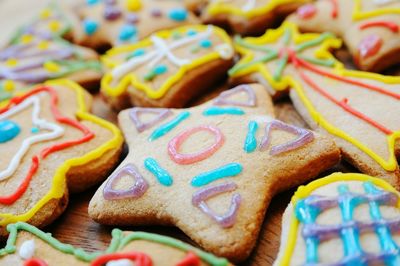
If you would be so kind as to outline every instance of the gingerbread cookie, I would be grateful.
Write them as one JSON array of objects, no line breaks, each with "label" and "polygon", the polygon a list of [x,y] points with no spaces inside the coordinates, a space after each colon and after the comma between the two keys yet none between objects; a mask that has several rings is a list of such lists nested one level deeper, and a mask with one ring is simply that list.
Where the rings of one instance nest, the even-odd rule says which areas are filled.
[{"label": "gingerbread cookie", "polygon": [[264,33],[266,29],[272,27],[275,23],[294,11],[300,6],[305,3],[310,2],[310,0],[211,0],[207,1],[201,0],[188,0],[187,2],[188,8],[193,10],[198,9],[205,5],[205,2],[208,2],[201,15],[202,21],[207,24],[214,24],[230,30],[231,31],[243,35],[259,35]]},{"label": "gingerbread cookie", "polygon": [[71,81],[65,80],[54,80],[35,87],[28,92],[11,100],[0,108],[0,152],[9,156],[3,156],[0,165],[0,235],[6,234],[5,225],[18,221],[26,221],[37,226],[43,226],[49,223],[62,213],[66,206],[68,199],[68,191],[79,192],[101,181],[115,165],[118,160],[123,140],[120,131],[112,124],[92,115],[86,112],[90,109],[91,97],[80,87]]},{"label": "gingerbread cookie", "polygon": [[399,229],[398,225],[400,220],[399,203],[400,193],[383,180],[360,174],[349,173],[351,174],[335,173],[298,189],[283,216],[281,245],[278,257],[274,265],[399,265]]},{"label": "gingerbread cookie", "polygon": [[198,21],[196,17],[185,9],[182,1],[178,0],[87,0],[84,6],[80,5],[75,8],[81,20],[81,25],[78,27],[74,27],[73,38],[74,42],[82,45],[91,47],[96,49],[136,42],[159,30],[168,29],[189,24],[196,24]]},{"label": "gingerbread cookie", "polygon": [[137,225],[156,224],[175,225],[206,250],[234,261],[244,260],[250,253],[255,244],[267,206],[274,194],[302,183],[338,162],[340,155],[333,141],[305,129],[295,127],[274,119],[272,101],[261,85],[243,85],[220,94],[217,98],[202,105],[186,109],[174,109],[136,108],[125,110],[119,114],[119,123],[126,137],[130,150],[127,157],[95,194],[89,205],[89,216],[101,224],[120,225]]},{"label": "gingerbread cookie", "polygon": [[90,253],[71,245],[62,243],[48,234],[31,225],[21,222],[10,224],[7,228],[10,234],[5,248],[0,249],[0,265],[28,265],[47,266],[56,265],[60,266],[81,265],[100,266],[104,265],[111,266],[129,266],[133,265],[150,266],[165,266],[169,265],[174,266],[206,265],[215,266],[226,266],[231,265],[226,259],[220,258],[173,238],[145,232],[124,232],[118,229],[112,230],[112,239],[108,248],[103,252],[96,252]]},{"label": "gingerbread cookie", "polygon": [[230,72],[231,76],[236,78],[243,77],[269,84],[270,90],[281,91],[291,87],[291,98],[296,108],[310,126],[318,131],[332,135],[348,161],[365,173],[370,175],[384,178],[394,186],[399,187],[399,170],[395,155],[399,147],[396,142],[400,135],[399,128],[400,120],[398,114],[400,114],[400,93],[398,89],[400,78],[373,74],[366,72],[348,70],[330,54],[329,49],[339,47],[341,42],[328,33],[322,34],[299,34],[295,24],[285,23],[280,29],[268,31],[264,36],[257,38],[247,38],[238,40],[237,47],[244,56],[241,60]]},{"label": "gingerbread cookie", "polygon": [[356,0],[352,1],[344,0],[321,0],[312,4],[308,4],[299,8],[296,13],[291,16],[289,20],[297,24],[301,31],[322,32],[329,31],[336,34],[342,38],[353,57],[355,63],[361,70],[370,71],[380,71],[385,69],[400,62],[400,37],[399,33],[400,21],[400,4],[398,1],[386,0]]},{"label": "gingerbread cookie", "polygon": [[230,38],[222,29],[213,26],[198,25],[194,26],[184,26],[172,30],[160,31],[135,44],[118,47],[110,50],[101,58],[108,71],[101,81],[101,91],[107,101],[116,109],[122,109],[133,105],[140,106],[175,107],[182,107],[190,100],[225,77],[227,70],[232,66],[234,53]]},{"label": "gingerbread cookie", "polygon": [[101,65],[95,52],[89,49],[71,44],[66,41],[59,38],[45,39],[29,34],[20,35],[20,39],[12,45],[0,50],[0,101],[10,98],[18,92],[28,88],[32,85],[43,82],[47,80],[59,78],[67,78],[80,84],[86,88],[94,88],[98,85],[102,76]]}]

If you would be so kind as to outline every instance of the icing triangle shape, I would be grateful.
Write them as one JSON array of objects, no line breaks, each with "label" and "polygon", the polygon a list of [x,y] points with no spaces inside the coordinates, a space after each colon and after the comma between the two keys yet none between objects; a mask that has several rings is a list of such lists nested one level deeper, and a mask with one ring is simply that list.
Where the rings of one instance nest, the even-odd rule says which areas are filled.
[{"label": "icing triangle shape", "polygon": [[[132,164],[127,164],[112,174],[105,185],[103,192],[104,198],[107,200],[121,199],[128,198],[137,198],[142,196],[146,192],[148,188],[148,184],[141,174],[138,171],[136,167]],[[131,176],[135,180],[135,184],[127,189],[119,190],[113,188],[114,184],[125,175]]]},{"label": "icing triangle shape", "polygon": [[[252,107],[256,106],[256,96],[252,88],[248,85],[244,84],[245,85],[240,85],[232,89],[223,92],[214,100],[213,104],[216,105],[224,105],[237,106]],[[247,101],[243,102],[242,101],[230,100],[229,98],[233,96],[234,95],[241,93],[241,92],[245,92],[246,93],[248,97]]]},{"label": "icing triangle shape", "polygon": [[315,138],[312,132],[305,129],[286,124],[282,122],[277,120],[273,120],[266,125],[264,137],[262,139],[259,147],[261,151],[268,149],[271,143],[271,134],[272,130],[281,130],[298,136],[294,139],[286,143],[276,145],[271,147],[270,154],[272,155],[276,155],[298,148],[307,143],[312,141]]},{"label": "icing triangle shape", "polygon": [[[148,108],[134,107],[136,108],[132,108],[129,112],[129,116],[130,118],[134,124],[138,132],[140,133],[152,127],[158,123],[162,121],[172,114],[171,110],[164,108]],[[150,114],[155,114],[156,116],[152,119],[150,121],[144,122],[140,119],[140,115],[145,113]]]}]

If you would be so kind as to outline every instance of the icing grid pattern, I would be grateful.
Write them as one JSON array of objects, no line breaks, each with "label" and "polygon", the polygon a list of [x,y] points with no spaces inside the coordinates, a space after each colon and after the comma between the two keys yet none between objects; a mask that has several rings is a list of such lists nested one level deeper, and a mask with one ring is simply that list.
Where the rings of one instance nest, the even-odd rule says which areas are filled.
[{"label": "icing grid pattern", "polygon": [[[398,201],[397,195],[391,192],[380,190],[370,182],[363,182],[365,194],[360,194],[351,192],[347,184],[341,184],[337,186],[339,197],[310,196],[297,202],[295,211],[297,219],[303,224],[302,235],[306,244],[306,263],[303,265],[325,265],[320,263],[318,256],[318,247],[320,242],[336,237],[340,237],[343,244],[344,253],[344,257],[333,264],[325,264],[328,265],[368,265],[376,263],[383,263],[386,265],[399,265],[400,261],[399,250],[398,246],[391,236],[391,232],[399,229],[400,218],[391,219],[389,220],[382,217],[380,206],[396,206]],[[342,221],[340,224],[332,225],[320,225],[316,223],[317,218],[319,214],[328,209],[336,207],[340,209]],[[380,247],[380,253],[371,253],[363,250],[360,241],[361,234],[367,232],[375,232],[379,241]],[[368,204],[371,221],[356,221],[353,216],[356,208],[363,204]]]}]

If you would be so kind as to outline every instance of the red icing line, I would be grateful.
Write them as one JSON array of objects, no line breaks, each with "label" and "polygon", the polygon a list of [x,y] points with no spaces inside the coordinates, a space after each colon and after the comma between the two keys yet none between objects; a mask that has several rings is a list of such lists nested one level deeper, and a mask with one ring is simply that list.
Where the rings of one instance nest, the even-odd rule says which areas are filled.
[{"label": "red icing line", "polygon": [[332,18],[336,18],[338,15],[338,5],[337,0],[330,0],[332,6],[331,15]]},{"label": "red icing line", "polygon": [[[8,104],[4,108],[0,109],[0,114],[5,112],[14,106],[22,102],[26,99],[35,94],[45,91],[51,94],[51,110],[56,120],[62,124],[66,124],[75,128],[82,132],[84,135],[81,139],[68,141],[62,143],[56,144],[50,147],[43,149],[40,153],[41,160],[45,158],[50,154],[88,141],[94,137],[94,133],[92,132],[86,127],[78,122],[67,117],[62,116],[57,108],[58,98],[57,94],[53,89],[49,87],[42,86],[37,88],[30,91],[22,96],[12,98]],[[22,182],[14,193],[8,196],[0,197],[0,204],[10,205],[19,199],[25,192],[28,187],[31,180],[33,176],[36,172],[39,166],[40,162],[38,157],[34,156],[32,159],[32,164],[30,169]]]},{"label": "red icing line", "polygon": [[386,28],[395,33],[397,33],[399,30],[399,26],[395,23],[388,21],[371,21],[367,22],[361,23],[359,27],[361,30],[372,27],[382,27]]},{"label": "red icing line", "polygon": [[197,255],[196,254],[192,252],[188,252],[188,253],[181,261],[176,264],[176,266],[200,266],[201,262]]},{"label": "red icing line", "polygon": [[358,47],[359,54],[362,58],[366,58],[374,55],[378,53],[383,43],[382,38],[375,34],[373,34],[363,38]]},{"label": "red icing line", "polygon": [[312,4],[307,4],[298,8],[296,12],[297,16],[301,18],[302,19],[308,19],[312,17],[316,14],[317,10],[315,6]]},{"label": "red icing line", "polygon": [[[300,70],[300,66],[303,66],[312,71],[318,73],[325,72],[321,70],[317,72],[313,65],[311,70],[304,61],[298,58],[292,52],[291,58],[295,67],[298,71],[302,79],[316,91],[332,102],[339,106],[346,111],[355,116],[363,120],[384,133],[388,135],[392,134],[393,132],[377,122],[369,117],[351,107],[347,103],[347,98],[340,101],[336,99],[326,91],[320,87],[313,81],[304,73]],[[336,79],[345,82],[347,82],[340,77],[333,74],[330,74],[336,76]]]},{"label": "red icing line", "polygon": [[120,253],[106,254],[99,257],[93,261],[90,265],[93,266],[101,266],[105,264],[110,261],[124,259],[128,259],[134,261],[136,266],[152,266],[152,261],[150,257],[146,254],[141,252],[130,252],[128,253]]},{"label": "red icing line", "polygon": [[27,259],[24,263],[24,266],[48,266],[48,265],[44,260],[36,258],[32,258],[28,260]]}]

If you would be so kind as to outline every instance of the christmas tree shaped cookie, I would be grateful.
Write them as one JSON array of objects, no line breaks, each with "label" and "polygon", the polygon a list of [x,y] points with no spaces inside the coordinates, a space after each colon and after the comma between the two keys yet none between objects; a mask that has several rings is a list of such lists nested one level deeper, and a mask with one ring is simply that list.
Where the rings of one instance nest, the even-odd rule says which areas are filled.
[{"label": "christmas tree shaped cookie", "polygon": [[89,205],[89,214],[94,220],[103,224],[118,225],[138,225],[153,224],[176,225],[204,249],[234,261],[241,261],[249,255],[255,243],[267,206],[275,193],[303,183],[339,161],[339,151],[331,140],[305,129],[295,127],[274,119],[272,102],[261,85],[243,85],[225,92],[216,98],[202,105],[187,109],[173,109],[135,108],[125,110],[119,114],[119,123],[126,137],[130,151],[126,158],[95,194]]},{"label": "christmas tree shaped cookie", "polygon": [[297,24],[302,32],[332,32],[343,39],[347,47],[352,55],[357,66],[361,69],[367,71],[380,71],[386,68],[399,63],[400,37],[399,33],[400,21],[400,2],[395,0],[356,0],[352,1],[344,0],[322,0],[314,3],[305,5],[299,8],[296,13],[291,16],[289,20]]},{"label": "christmas tree shaped cookie", "polygon": [[18,221],[25,221],[40,227],[49,224],[63,212],[68,201],[68,191],[76,192],[81,191],[102,180],[114,166],[118,160],[123,140],[119,130],[113,125],[88,113],[91,101],[90,95],[75,83],[67,80],[55,80],[35,87],[28,92],[12,99],[0,107],[0,150],[3,155],[0,165],[0,235],[7,234],[6,225]]},{"label": "christmas tree shaped cookie", "polygon": [[290,95],[296,108],[310,126],[314,129],[334,136],[343,153],[344,157],[361,171],[367,174],[384,178],[394,186],[399,187],[399,171],[396,155],[397,148],[396,143],[400,135],[399,128],[400,100],[400,78],[380,75],[366,72],[348,70],[332,56],[328,49],[340,47],[340,41],[336,39],[329,33],[319,34],[300,34],[294,24],[286,23],[277,30],[271,30],[261,37],[240,39],[236,40],[238,51],[244,56],[229,72],[232,78],[256,81],[266,84],[271,91],[283,91],[292,87]]},{"label": "christmas tree shaped cookie", "polygon": [[137,265],[146,266],[183,266],[196,265],[227,266],[231,265],[226,259],[220,258],[196,248],[181,241],[168,237],[150,233],[140,232],[124,232],[118,229],[112,230],[112,239],[108,248],[104,251],[94,252],[90,253],[83,250],[61,242],[54,238],[48,233],[46,233],[31,225],[21,222],[10,224],[7,228],[10,234],[6,246],[0,250],[0,265],[12,265],[49,266],[53,265],[66,266],[74,265],[79,266],[83,265],[92,266],[112,265],[117,266]]},{"label": "christmas tree shaped cookie", "polygon": [[89,0],[82,5],[75,7],[75,11],[78,15],[80,19],[80,26],[74,27],[73,36],[74,42],[94,48],[101,48],[120,45],[130,43],[134,43],[144,38],[157,31],[190,24],[196,24],[198,21],[196,17],[185,9],[182,0],[111,0]]},{"label": "christmas tree shaped cookie", "polygon": [[399,265],[399,229],[398,225],[400,220],[399,203],[400,193],[383,180],[360,174],[351,174],[335,173],[298,189],[283,216],[281,245],[278,257],[274,265]]},{"label": "christmas tree shaped cookie", "polygon": [[160,31],[135,44],[110,49],[102,59],[107,71],[101,82],[101,92],[112,106],[117,109],[122,109],[133,105],[140,106],[173,107],[182,107],[190,100],[200,94],[225,77],[227,71],[233,64],[234,51],[229,37],[222,29],[209,25],[182,26],[171,30]]}]

